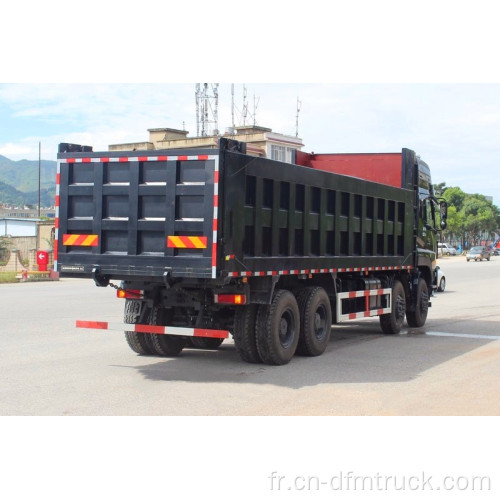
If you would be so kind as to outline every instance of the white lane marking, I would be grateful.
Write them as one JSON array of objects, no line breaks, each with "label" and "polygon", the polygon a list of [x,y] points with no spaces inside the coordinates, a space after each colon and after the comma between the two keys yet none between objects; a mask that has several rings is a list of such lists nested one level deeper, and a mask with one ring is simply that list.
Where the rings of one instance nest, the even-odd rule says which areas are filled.
[{"label": "white lane marking", "polygon": [[489,335],[473,334],[448,333],[444,332],[432,332],[426,331],[425,335],[437,336],[448,337],[455,337],[472,338],[479,339],[496,340],[500,340],[500,336]]}]

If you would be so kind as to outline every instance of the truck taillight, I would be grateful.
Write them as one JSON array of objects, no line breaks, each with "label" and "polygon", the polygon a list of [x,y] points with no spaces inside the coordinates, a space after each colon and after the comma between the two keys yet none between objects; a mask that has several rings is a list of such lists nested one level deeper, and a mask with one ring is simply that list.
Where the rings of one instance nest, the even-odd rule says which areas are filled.
[{"label": "truck taillight", "polygon": [[246,296],[243,294],[216,294],[214,298],[215,303],[221,304],[225,304],[242,305],[246,304]]},{"label": "truck taillight", "polygon": [[145,296],[143,290],[134,290],[130,289],[126,290],[120,288],[120,289],[117,290],[117,298],[126,299],[141,299]]}]

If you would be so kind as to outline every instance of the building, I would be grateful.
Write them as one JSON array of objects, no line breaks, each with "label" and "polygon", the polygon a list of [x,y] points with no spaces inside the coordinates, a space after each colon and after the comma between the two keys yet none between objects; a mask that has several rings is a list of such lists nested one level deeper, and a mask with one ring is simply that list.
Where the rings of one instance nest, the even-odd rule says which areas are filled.
[{"label": "building", "polygon": [[[227,128],[224,137],[247,143],[247,155],[265,157],[291,163],[293,156],[293,151],[300,150],[304,146],[300,138],[290,136],[273,132],[272,129],[258,126],[242,126]],[[166,128],[148,129],[149,135],[149,141],[143,142],[109,145],[109,151],[151,150],[197,148],[217,148],[220,135],[215,135],[199,137],[188,137],[188,131]]]},{"label": "building", "polygon": [[25,208],[15,207],[3,205],[0,202],[0,218],[12,218],[16,219],[23,218],[37,218],[40,216],[50,218],[55,218],[55,208],[42,208],[39,213],[38,208]]},{"label": "building", "polygon": [[52,266],[52,258],[55,228],[54,221],[50,221],[30,218],[14,218],[2,217],[0,220],[0,237],[6,239],[8,243],[7,247],[8,251],[5,255],[0,255],[0,262],[8,260],[11,252],[15,252],[23,265],[32,269],[36,269],[36,252],[39,250],[44,250],[49,252],[50,263]]}]

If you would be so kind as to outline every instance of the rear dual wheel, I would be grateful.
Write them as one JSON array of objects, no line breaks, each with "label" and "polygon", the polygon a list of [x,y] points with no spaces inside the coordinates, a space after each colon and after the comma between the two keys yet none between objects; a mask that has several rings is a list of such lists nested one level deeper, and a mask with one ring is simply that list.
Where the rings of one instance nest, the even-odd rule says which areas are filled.
[{"label": "rear dual wheel", "polygon": [[233,335],[235,346],[238,353],[242,360],[249,363],[261,363],[262,361],[257,348],[256,327],[256,319],[259,306],[253,304],[245,306],[238,307],[235,312]]},{"label": "rear dual wheel", "polygon": [[264,363],[272,365],[282,365],[288,363],[295,354],[310,356],[318,356],[324,352],[328,344],[330,333],[332,318],[331,308],[329,298],[325,290],[319,287],[309,287],[299,292],[297,299],[291,292],[284,290],[277,290],[270,305],[250,305],[236,309],[233,334],[236,350],[244,361],[251,363]]},{"label": "rear dual wheel", "polygon": [[300,335],[297,350],[297,354],[308,356],[319,356],[325,351],[329,341],[332,321],[332,315],[330,301],[326,291],[320,287],[310,287],[301,291],[297,298],[300,314],[301,322]]},{"label": "rear dual wheel", "polygon": [[258,310],[256,321],[256,343],[258,354],[263,362],[270,365],[283,365],[288,363],[295,354],[299,340],[300,328],[300,313],[296,298],[292,293],[286,290],[277,290],[270,305],[261,305]]},{"label": "rear dual wheel", "polygon": [[[171,335],[139,333],[132,331],[126,331],[125,336],[129,346],[134,352],[143,355],[177,356],[183,349],[186,345],[185,339],[179,336]],[[125,303],[124,318],[124,322],[133,324],[140,323],[155,325],[165,325],[167,317],[167,310],[155,307],[146,309],[141,301],[131,300],[127,299]]]},{"label": "rear dual wheel", "polygon": [[[143,355],[149,355],[154,353],[154,349],[152,343],[151,335],[147,334],[137,333],[133,331],[126,331],[125,336],[128,344],[131,349],[138,354]],[[146,312],[141,301],[126,299],[124,309],[124,322],[127,324],[136,324],[146,320],[144,317]]]}]

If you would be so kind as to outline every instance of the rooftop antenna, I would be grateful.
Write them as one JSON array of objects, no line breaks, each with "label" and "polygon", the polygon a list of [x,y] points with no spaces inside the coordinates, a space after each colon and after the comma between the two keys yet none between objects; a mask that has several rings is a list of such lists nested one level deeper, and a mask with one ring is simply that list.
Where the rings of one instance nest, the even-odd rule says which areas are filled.
[{"label": "rooftop antenna", "polygon": [[298,97],[297,96],[297,100],[296,117],[296,135],[294,136],[298,137],[299,129],[299,113],[301,108],[301,104],[302,104]]},{"label": "rooftop antenna", "polygon": [[231,84],[231,108],[232,126],[233,130],[235,127],[235,121],[234,114],[235,110],[234,97],[234,84]]},{"label": "rooftop antenna", "polygon": [[243,126],[247,125],[246,124],[246,118],[248,113],[247,94],[247,90],[245,84],[243,87],[243,113],[242,111]]},{"label": "rooftop antenna", "polygon": [[198,137],[203,137],[211,135],[218,135],[219,132],[218,127],[218,83],[212,84],[205,83],[201,84],[197,83],[196,86],[196,90],[195,94],[196,98],[197,134]]},{"label": "rooftop antenna", "polygon": [[260,98],[257,99],[257,103],[255,99],[255,93],[253,96],[254,105],[253,112],[253,127],[255,128],[257,124],[256,121],[256,113]]},{"label": "rooftop antenna", "polygon": [[198,138],[200,135],[200,108],[201,92],[201,88],[199,83],[197,83],[196,86],[195,94],[196,106],[196,134]]}]

